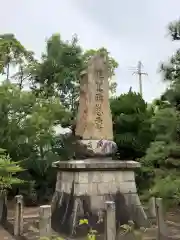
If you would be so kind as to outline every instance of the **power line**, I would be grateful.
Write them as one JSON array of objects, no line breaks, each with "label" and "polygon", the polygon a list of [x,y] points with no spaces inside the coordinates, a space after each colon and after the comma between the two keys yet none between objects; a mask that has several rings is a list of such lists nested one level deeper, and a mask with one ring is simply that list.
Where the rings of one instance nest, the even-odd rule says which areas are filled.
[{"label": "power line", "polygon": [[147,77],[148,73],[144,72],[142,72],[142,69],[143,65],[141,61],[139,61],[137,67],[137,71],[133,72],[133,76],[134,74],[138,75],[139,85],[139,92],[141,95],[142,96],[143,96],[142,83],[142,75],[146,75]]}]

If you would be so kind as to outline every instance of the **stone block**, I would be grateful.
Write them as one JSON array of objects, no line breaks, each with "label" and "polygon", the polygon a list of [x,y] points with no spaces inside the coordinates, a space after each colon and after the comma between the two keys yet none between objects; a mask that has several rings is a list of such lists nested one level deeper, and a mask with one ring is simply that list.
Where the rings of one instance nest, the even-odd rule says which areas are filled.
[{"label": "stone block", "polygon": [[96,196],[98,195],[94,196],[92,195],[90,198],[90,202],[92,210],[99,210],[104,208],[104,200],[105,200],[103,196]]},{"label": "stone block", "polygon": [[115,182],[116,180],[116,176],[115,172],[111,171],[113,172],[109,171],[110,172],[106,171],[108,172],[101,172],[101,181],[104,182]]},{"label": "stone block", "polygon": [[15,208],[15,212],[14,227],[14,235],[17,236],[21,236],[23,233],[23,228],[24,224],[23,217],[23,197],[22,195],[18,195],[15,197],[16,203]]},{"label": "stone block", "polygon": [[155,219],[156,217],[156,202],[155,197],[151,197],[149,200],[149,211],[150,217]]},{"label": "stone block", "polygon": [[109,193],[110,192],[112,194],[116,194],[117,191],[120,191],[120,183],[114,182],[113,181],[110,185]]},{"label": "stone block", "polygon": [[105,233],[106,239],[111,240],[115,240],[116,238],[116,221],[115,206],[115,202],[110,201],[106,201],[105,203],[106,207],[106,215],[105,224],[106,222],[105,227]]},{"label": "stone block", "polygon": [[56,187],[55,188],[57,192],[60,192],[62,187],[62,183],[61,185],[62,181],[61,180],[57,180],[56,183]]},{"label": "stone block", "polygon": [[61,175],[61,179],[63,182],[67,182],[71,181],[72,182],[74,178],[72,177],[74,177],[73,172],[62,172]]},{"label": "stone block", "polygon": [[44,206],[40,206],[39,213],[39,231],[40,237],[50,237],[51,235],[51,206],[49,205],[42,205]]},{"label": "stone block", "polygon": [[124,195],[124,196],[126,200],[127,205],[130,205],[128,206],[132,205],[141,206],[141,203],[139,197],[137,193],[132,193],[131,191],[127,193]]},{"label": "stone block", "polygon": [[74,175],[74,181],[75,183],[79,183],[79,176],[80,172],[75,172]]},{"label": "stone block", "polygon": [[84,172],[79,172],[78,179],[79,177],[78,182],[81,183],[88,183],[88,178],[89,174],[90,174],[92,173]]},{"label": "stone block", "polygon": [[160,240],[167,239],[169,234],[169,233],[166,222],[165,223],[165,218],[163,208],[163,203],[162,198],[156,198],[155,201],[156,205],[156,209],[157,223],[158,227],[157,234],[157,239]]},{"label": "stone block", "polygon": [[61,188],[60,186],[61,191],[66,193],[70,193],[72,189],[72,184],[74,183],[70,182],[62,182],[61,184]]},{"label": "stone block", "polygon": [[127,193],[131,192],[132,193],[136,193],[137,192],[136,185],[134,181],[131,182],[131,181],[127,182],[124,182],[120,183],[120,192],[125,193]]},{"label": "stone block", "polygon": [[90,195],[94,195],[98,194],[98,188],[97,183],[89,183],[88,186],[88,194]]},{"label": "stone block", "polygon": [[107,194],[111,192],[111,188],[112,184],[110,183],[104,182],[100,182],[102,183],[97,183],[98,192],[100,195],[103,194]]},{"label": "stone block", "polygon": [[114,172],[115,180],[117,183],[120,183],[124,181],[123,174],[123,172],[121,171],[116,171],[118,172]]},{"label": "stone block", "polygon": [[132,171],[126,171],[122,172],[123,177],[123,181],[127,182],[128,181],[135,181],[135,179],[134,172]]},{"label": "stone block", "polygon": [[88,180],[89,182],[93,182],[97,183],[102,182],[102,173],[99,171],[94,171],[96,172],[91,172],[89,175]]},{"label": "stone block", "polygon": [[62,172],[57,172],[57,181],[60,181],[62,177]]},{"label": "stone block", "polygon": [[53,163],[53,167],[55,167],[59,169],[61,171],[65,170],[70,169],[75,172],[78,172],[78,169],[86,169],[86,171],[89,169],[96,171],[102,171],[102,169],[110,171],[111,171],[112,168],[112,171],[121,171],[121,172],[126,170],[130,171],[131,169],[132,171],[137,168],[140,168],[141,164],[139,162],[131,161],[115,161],[110,158],[111,159],[107,158],[108,159],[101,161],[103,160],[98,158],[96,159],[92,158],[94,159],[87,158],[86,160],[80,160],[74,161],[76,160],[68,161],[58,161]]},{"label": "stone block", "polygon": [[74,186],[74,194],[77,196],[86,195],[88,192],[88,184],[86,183],[80,183],[82,184],[75,183]]}]

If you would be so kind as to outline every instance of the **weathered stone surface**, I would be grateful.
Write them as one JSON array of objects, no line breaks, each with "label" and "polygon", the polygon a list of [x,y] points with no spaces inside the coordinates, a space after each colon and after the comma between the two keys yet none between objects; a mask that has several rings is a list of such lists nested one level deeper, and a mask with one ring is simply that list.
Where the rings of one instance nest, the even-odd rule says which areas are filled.
[{"label": "weathered stone surface", "polygon": [[80,93],[79,108],[77,117],[76,134],[77,135],[82,137],[82,139],[87,139],[100,140],[102,139],[113,140],[113,135],[112,120],[109,101],[109,94],[108,71],[108,67],[107,63],[104,58],[99,55],[96,55],[89,61],[88,68],[86,73],[82,75],[80,82]]},{"label": "weathered stone surface", "polygon": [[61,161],[55,162],[53,163],[53,167],[55,167],[64,171],[71,169],[75,171],[82,169],[87,171],[92,170],[98,170],[99,171],[107,169],[115,170],[122,169],[122,170],[131,169],[133,170],[137,168],[140,168],[141,164],[139,162],[131,161],[113,161],[111,158],[106,160],[106,159],[102,161],[102,159],[90,159],[74,161],[75,160],[69,161]]},{"label": "weathered stone surface", "polygon": [[155,201],[156,205],[156,209],[157,223],[158,226],[157,231],[157,239],[162,240],[167,239],[168,235],[169,235],[167,225],[165,221],[164,215],[163,206],[162,198],[156,198]]},{"label": "weathered stone surface", "polygon": [[[116,171],[112,170],[111,172],[111,167],[114,166],[111,162],[106,163],[106,168],[109,164],[109,169],[102,171],[103,165],[103,161],[97,164],[95,171],[86,171],[86,167],[83,171],[70,172],[66,171],[62,172],[57,176],[56,191],[70,193],[72,186],[72,182],[74,182],[74,195],[78,196],[86,194],[91,195],[100,194],[114,194],[118,190],[125,194],[130,192],[132,193],[136,193],[136,186],[134,176],[134,172],[132,168],[124,170],[118,169]],[[115,166],[117,166],[117,162],[115,162]],[[98,171],[98,167],[101,169]]]},{"label": "weathered stone surface", "polygon": [[76,172],[75,177],[75,182],[82,183],[88,183],[88,178],[90,173],[86,172],[80,172],[77,174]]},{"label": "weathered stone surface", "polygon": [[62,183],[61,179],[57,179],[56,182],[56,189],[58,192],[62,191],[61,185],[62,187]]},{"label": "weathered stone surface", "polygon": [[102,182],[102,172],[99,172],[95,171],[93,172],[89,172],[89,180],[88,178],[89,182],[98,183]]},{"label": "weathered stone surface", "polygon": [[127,182],[125,181],[135,181],[135,176],[134,171],[124,171],[123,173],[122,171],[123,181]]},{"label": "weathered stone surface", "polygon": [[[64,161],[60,161],[53,164],[59,172],[57,179],[56,189],[58,200],[56,198],[56,208],[53,207],[52,222],[53,229],[57,232],[66,233],[72,236],[86,236],[89,231],[89,227],[95,230],[99,233],[104,233],[104,214],[107,209],[105,207],[105,201],[114,201],[116,212],[112,212],[116,217],[116,223],[118,227],[121,224],[127,224],[129,219],[139,223],[137,216],[139,213],[144,217],[143,212],[137,192],[135,183],[134,170],[140,167],[140,163],[133,161],[114,161],[110,158],[116,149],[116,145],[113,141],[112,119],[110,110],[108,93],[109,89],[108,82],[108,69],[107,64],[102,57],[98,55],[92,58],[89,63],[87,71],[82,76],[80,87],[80,99],[75,134],[81,137],[80,141],[83,154],[81,154],[80,160]],[[131,204],[128,197],[132,195],[134,209],[138,209],[138,214],[134,211],[131,211]],[[88,218],[88,225],[79,226],[79,220]],[[76,160],[79,155],[75,153]],[[110,223],[112,218],[109,218]]]},{"label": "weathered stone surface", "polygon": [[[122,224],[129,222],[127,220],[133,220],[139,226],[146,226],[147,219],[138,196],[137,193],[134,175],[134,168],[141,166],[137,163],[132,161],[129,164],[128,161],[103,161],[96,159],[92,161],[79,161],[71,162],[67,165],[67,163],[62,163],[63,167],[60,171],[63,176],[64,182],[61,177],[57,177],[57,181],[62,182],[56,185],[56,191],[59,192],[59,198],[57,206],[53,213],[53,228],[57,231],[67,231],[67,233],[74,232],[81,235],[85,231],[74,226],[73,223],[78,221],[79,218],[88,218],[95,226],[99,231],[105,231],[100,228],[105,223],[101,223],[101,226],[95,222],[99,219],[100,210],[105,211],[105,201],[115,201],[116,207],[116,221]],[[67,180],[69,175],[69,182]]]},{"label": "weathered stone surface", "polygon": [[50,237],[51,235],[51,206],[49,205],[42,205],[44,206],[40,206],[39,213],[39,231],[40,237]]},{"label": "weathered stone surface", "polygon": [[61,180],[64,181],[69,181],[67,182],[72,181],[73,181],[73,179],[74,177],[72,172],[61,172]]},{"label": "weathered stone surface", "polygon": [[[116,176],[116,172],[101,172],[101,182],[106,182],[104,183],[109,182],[116,182]],[[117,181],[118,183],[119,181],[120,180]]]},{"label": "weathered stone surface", "polygon": [[111,240],[115,240],[116,238],[116,218],[115,203],[112,201],[107,201],[105,202],[106,208],[106,217],[105,222],[106,220],[105,229],[105,233],[106,239]]},{"label": "weathered stone surface", "polygon": [[88,192],[90,196],[93,195],[97,195],[98,193],[98,187],[97,183],[89,183],[88,186]]},{"label": "weathered stone surface", "polygon": [[23,233],[24,222],[23,221],[23,196],[21,195],[17,195],[15,198],[16,202],[15,209],[14,227],[14,235],[17,236],[21,236]]},{"label": "weathered stone surface", "polygon": [[74,185],[74,194],[77,196],[85,195],[88,194],[88,191],[89,187],[88,189],[89,185],[86,183],[78,183],[80,184],[76,183]]},{"label": "weathered stone surface", "polygon": [[137,192],[136,187],[136,185],[134,181],[128,181],[120,183],[120,191],[123,193],[127,193],[131,192],[132,193],[136,193]]},{"label": "weathered stone surface", "polygon": [[104,200],[105,200],[103,196],[97,195],[92,195],[90,198],[91,209],[98,210],[102,209],[103,207],[104,209]]},{"label": "weathered stone surface", "polygon": [[149,201],[149,211],[150,219],[151,217],[154,221],[156,218],[156,202],[155,197],[151,197]]},{"label": "weathered stone surface", "polygon": [[111,183],[105,182],[100,182],[102,183],[98,183],[97,186],[99,195],[107,194],[111,192]]}]

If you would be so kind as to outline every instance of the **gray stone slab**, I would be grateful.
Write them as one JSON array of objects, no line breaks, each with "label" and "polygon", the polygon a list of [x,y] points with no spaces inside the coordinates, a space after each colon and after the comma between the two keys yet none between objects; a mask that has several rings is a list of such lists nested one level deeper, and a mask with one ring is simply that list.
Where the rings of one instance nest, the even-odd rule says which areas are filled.
[{"label": "gray stone slab", "polygon": [[61,161],[55,162],[53,163],[53,167],[55,167],[64,171],[77,171],[81,170],[86,171],[97,169],[101,170],[101,169],[105,170],[105,169],[109,170],[109,169],[113,170],[112,169],[116,170],[121,169],[127,170],[125,169],[131,169],[140,168],[140,163],[135,161],[114,161],[111,159],[106,159],[108,160],[102,159],[89,159],[85,160],[81,160],[75,161],[76,160],[68,161]]}]

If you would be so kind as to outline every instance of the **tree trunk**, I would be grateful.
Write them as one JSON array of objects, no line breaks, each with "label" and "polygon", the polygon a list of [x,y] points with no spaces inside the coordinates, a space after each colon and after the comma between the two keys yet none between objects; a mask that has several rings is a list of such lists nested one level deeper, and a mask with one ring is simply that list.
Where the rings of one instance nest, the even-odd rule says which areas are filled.
[{"label": "tree trunk", "polygon": [[1,195],[0,198],[0,224],[4,225],[6,223],[7,217],[7,196],[5,195]]},{"label": "tree trunk", "polygon": [[9,81],[9,77],[10,67],[10,63],[8,63],[7,66],[6,79],[6,81]]}]

